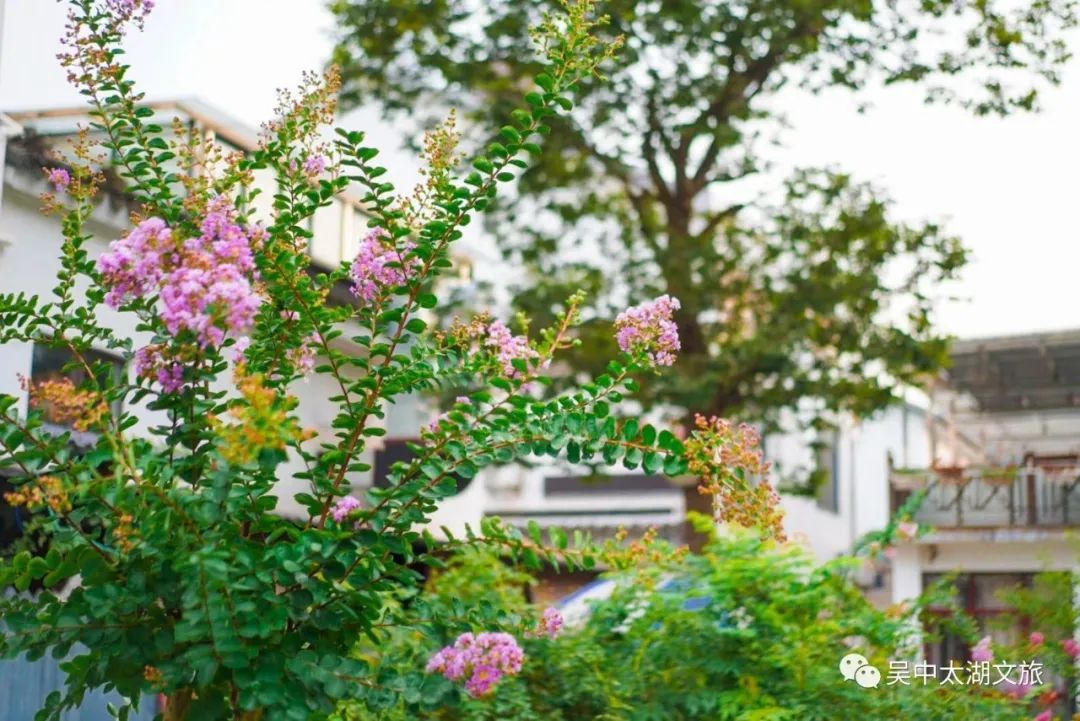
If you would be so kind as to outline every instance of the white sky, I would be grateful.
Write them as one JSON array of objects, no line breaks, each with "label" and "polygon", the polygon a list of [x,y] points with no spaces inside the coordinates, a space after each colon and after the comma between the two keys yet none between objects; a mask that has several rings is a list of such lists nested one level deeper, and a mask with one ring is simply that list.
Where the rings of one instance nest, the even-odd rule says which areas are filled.
[{"label": "white sky", "polygon": [[[1045,96],[1043,114],[1003,119],[975,118],[958,109],[923,106],[917,90],[897,89],[872,93],[873,109],[860,116],[852,96],[837,92],[818,98],[795,98],[787,106],[793,129],[785,135],[785,165],[832,165],[886,188],[904,219],[945,220],[947,229],[961,236],[975,255],[955,293],[969,300],[943,306],[939,324],[949,332],[968,337],[1080,326],[1076,291],[1080,286],[1080,248],[1075,213],[1080,155],[1080,60],[1066,68],[1064,85]],[[254,127],[270,115],[276,87],[294,85],[304,69],[319,69],[328,57],[330,19],[321,0],[159,0],[144,32],[132,34],[127,47],[136,80],[151,99],[196,96]],[[68,87],[55,57],[66,7],[54,0],[7,0],[0,51],[0,109],[11,110],[80,104],[83,98]],[[362,111],[346,118],[345,125],[368,130],[370,139],[388,152],[396,143],[390,130]],[[412,174],[412,163],[398,152],[387,156],[410,168],[393,178],[400,183]],[[1073,37],[1073,47],[1080,50],[1080,37]]]}]

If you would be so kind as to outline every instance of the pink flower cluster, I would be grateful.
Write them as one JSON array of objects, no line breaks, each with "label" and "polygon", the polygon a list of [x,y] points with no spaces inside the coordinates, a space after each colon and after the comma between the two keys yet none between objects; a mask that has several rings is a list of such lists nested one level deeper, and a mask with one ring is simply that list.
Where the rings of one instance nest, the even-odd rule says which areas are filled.
[{"label": "pink flower cluster", "polygon": [[1008,695],[1017,700],[1023,699],[1028,696],[1034,687],[1032,684],[1024,682],[1013,682],[1009,681],[1002,684],[1002,686],[1008,688]]},{"label": "pink flower cluster", "polygon": [[219,197],[212,201],[200,226],[201,236],[180,242],[161,218],[151,218],[143,221],[125,237],[110,244],[110,249],[99,258],[97,267],[109,289],[105,302],[115,309],[130,298],[144,297],[156,290],[162,302],[161,318],[173,336],[190,330],[201,347],[220,347],[228,336],[240,339],[251,330],[260,301],[250,281],[255,272],[251,240],[259,235],[260,230],[242,227],[236,220],[236,212],[227,198]]},{"label": "pink flower cluster", "polygon": [[533,637],[541,637],[545,636],[550,639],[554,639],[561,633],[564,623],[564,619],[561,613],[555,607],[548,607],[543,612],[536,629],[533,633]]},{"label": "pink flower cluster", "polygon": [[[312,333],[302,340],[300,345],[287,351],[286,359],[300,375],[310,375],[314,370],[317,351],[317,347],[322,343],[322,336],[317,331]],[[291,310],[285,310],[281,312],[281,317],[290,324],[296,323],[300,317],[298,312]]]},{"label": "pink flower cluster", "polygon": [[416,245],[409,241],[403,242],[399,249],[393,246],[386,231],[380,228],[375,228],[362,239],[359,250],[350,270],[350,277],[353,282],[352,293],[363,300],[370,302],[380,295],[384,290],[404,285],[412,272],[416,270],[420,262],[418,258],[406,256]]},{"label": "pink flower cluster", "polygon": [[345,496],[338,499],[331,508],[330,514],[334,521],[340,524],[347,520],[350,514],[361,507],[360,501],[356,498],[352,496]]},{"label": "pink flower cluster", "polygon": [[155,0],[106,0],[106,5],[109,11],[119,20],[125,22],[133,20],[140,24],[153,9],[155,4]]},{"label": "pink flower cluster", "polygon": [[681,306],[678,300],[667,295],[663,295],[651,301],[630,307],[619,314],[615,321],[616,341],[623,352],[644,352],[656,366],[670,366],[675,362],[677,353],[681,347],[677,326],[673,319],[673,315]]},{"label": "pink flower cluster", "polygon": [[971,655],[971,660],[977,662],[989,662],[993,661],[994,657],[993,651],[991,647],[991,636],[985,636],[972,648]]},{"label": "pink flower cluster", "polygon": [[63,168],[53,168],[47,171],[47,181],[52,184],[57,192],[64,192],[69,186],[71,182],[71,177],[68,171]]},{"label": "pink flower cluster", "polygon": [[297,373],[305,376],[309,375],[314,371],[316,355],[316,345],[318,341],[317,333],[305,339],[299,347],[290,350],[287,354],[287,359],[293,366]]},{"label": "pink flower cluster", "polygon": [[157,381],[166,393],[174,393],[180,390],[184,385],[183,374],[183,364],[167,355],[161,346],[149,346],[136,351],[134,358],[136,374],[142,377]]},{"label": "pink flower cluster", "polygon": [[234,266],[225,264],[204,268],[180,268],[170,274],[160,291],[164,307],[161,315],[169,332],[175,336],[186,330],[194,332],[201,347],[221,347],[227,335],[242,336],[251,331],[260,301],[247,278]]},{"label": "pink flower cluster", "polygon": [[178,262],[179,257],[171,230],[162,219],[154,217],[141,222],[126,236],[111,243],[108,251],[97,260],[97,270],[102,274],[105,285],[110,288],[104,300],[110,307],[117,308],[131,297],[144,297],[163,279],[165,265]]},{"label": "pink flower cluster", "polygon": [[512,378],[518,376],[518,371],[513,365],[513,361],[517,359],[525,360],[537,357],[538,353],[529,346],[527,337],[523,335],[514,336],[507,326],[501,321],[495,320],[487,327],[487,337],[484,343],[497,351],[498,359],[506,376]]},{"label": "pink flower cluster", "polygon": [[1080,642],[1072,638],[1067,638],[1061,642],[1064,652],[1073,658],[1080,658]]},{"label": "pink flower cluster", "polygon": [[465,689],[470,696],[481,697],[490,693],[501,678],[519,673],[524,659],[523,651],[512,636],[505,633],[488,632],[479,634],[465,633],[459,636],[453,645],[441,649],[428,662],[426,671],[439,673],[449,680],[454,681],[465,679]]},{"label": "pink flower cluster", "polygon": [[323,173],[326,168],[326,160],[324,156],[316,153],[308,156],[303,163],[304,174],[313,178]]}]

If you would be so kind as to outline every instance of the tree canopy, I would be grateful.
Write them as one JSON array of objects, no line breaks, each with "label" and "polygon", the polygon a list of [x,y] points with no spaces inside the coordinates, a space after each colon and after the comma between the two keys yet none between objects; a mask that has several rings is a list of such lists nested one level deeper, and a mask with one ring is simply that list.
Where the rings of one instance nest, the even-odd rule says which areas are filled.
[{"label": "tree canopy", "polygon": [[[597,322],[624,306],[668,292],[682,303],[677,319],[683,349],[673,374],[650,385],[648,399],[683,409],[768,422],[782,409],[798,408],[815,418],[843,412],[868,414],[891,402],[899,385],[921,382],[947,362],[948,339],[933,327],[933,309],[942,283],[956,278],[967,257],[961,242],[935,223],[903,223],[882,192],[836,169],[803,169],[765,190],[747,187],[768,165],[764,143],[782,130],[776,98],[785,87],[861,91],[873,85],[917,84],[930,102],[952,102],[985,116],[1037,109],[1040,93],[1056,84],[1068,51],[1062,35],[1076,20],[1072,0],[1051,0],[1018,4],[992,0],[874,2],[870,0],[697,0],[614,0],[600,4],[611,20],[604,31],[626,39],[622,50],[599,78],[583,83],[573,112],[550,122],[560,152],[546,155],[525,173],[517,195],[504,199],[487,221],[505,254],[526,271],[528,282],[515,293],[515,303],[540,325],[550,319],[555,302],[579,287],[590,293]],[[460,112],[482,117],[501,116],[520,92],[520,78],[541,68],[520,49],[529,42],[528,25],[557,4],[545,0],[336,0],[330,4],[339,25],[335,60],[342,68],[346,104],[375,103],[391,118],[414,108],[456,106]],[[609,353],[611,338],[588,338],[575,360],[590,369]]]}]

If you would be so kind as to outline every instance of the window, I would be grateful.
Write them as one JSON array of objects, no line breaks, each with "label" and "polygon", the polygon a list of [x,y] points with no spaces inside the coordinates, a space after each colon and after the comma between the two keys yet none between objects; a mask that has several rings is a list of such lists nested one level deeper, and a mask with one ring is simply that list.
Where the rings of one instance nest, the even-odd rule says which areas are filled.
[{"label": "window", "polygon": [[[67,347],[44,345],[39,343],[34,345],[31,374],[33,381],[55,380],[66,377],[77,385],[85,382],[88,377],[86,370],[76,359],[75,355]],[[104,384],[112,384],[121,380],[123,364],[120,358],[111,354],[94,350],[85,350],[80,353],[88,364],[96,370],[102,370],[97,379]]]},{"label": "window", "polygon": [[[63,346],[55,346],[38,343],[33,348],[31,372],[31,380],[35,383],[58,380],[66,378],[77,386],[87,382],[88,374],[84,366],[78,362],[71,350]],[[86,362],[98,375],[98,381],[104,386],[114,385],[122,379],[123,363],[120,358],[111,354],[92,350],[85,350],[80,353]],[[120,408],[118,403],[113,406],[113,413],[118,415]]]},{"label": "window", "polygon": [[23,509],[13,507],[4,501],[4,494],[14,490],[14,486],[6,480],[4,476],[0,473],[0,551],[7,548],[22,535],[22,520]]},{"label": "window", "polygon": [[817,491],[816,498],[818,507],[836,514],[839,510],[839,472],[838,463],[837,436],[834,432],[815,441],[812,447],[814,452],[815,460],[815,467],[812,472],[811,481]]},{"label": "window", "polygon": [[[1004,598],[1005,593],[1018,587],[1032,588],[1034,573],[973,573],[958,575],[952,584],[952,601],[975,623],[980,637],[989,634],[995,643],[1014,643],[1026,632],[1026,621],[1009,606]],[[954,633],[943,631],[939,639],[928,642],[926,649],[926,661],[939,667],[951,660],[968,660],[971,650],[968,644]],[[928,617],[924,621],[928,629],[932,629],[948,616],[950,610],[944,607],[928,609]],[[924,588],[939,582],[945,578],[945,574],[924,574]]]},{"label": "window", "polygon": [[[385,441],[383,448],[374,452],[373,485],[378,488],[385,488],[389,486],[388,476],[393,465],[399,462],[410,463],[416,456],[408,446],[409,443],[418,443],[420,439],[394,439]],[[457,494],[466,489],[472,480],[460,476],[454,476],[457,483]]]}]

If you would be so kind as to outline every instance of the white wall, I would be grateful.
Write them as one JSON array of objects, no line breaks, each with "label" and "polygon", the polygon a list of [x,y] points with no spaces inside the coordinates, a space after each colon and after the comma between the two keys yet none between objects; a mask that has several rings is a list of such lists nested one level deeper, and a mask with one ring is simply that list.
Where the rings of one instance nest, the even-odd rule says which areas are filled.
[{"label": "white wall", "polygon": [[[924,467],[930,462],[929,441],[924,411],[912,405],[890,407],[871,418],[858,422],[848,420],[840,423],[836,438],[836,463],[837,511],[820,508],[814,499],[785,495],[782,500],[785,513],[785,528],[791,538],[802,539],[820,559],[828,559],[847,552],[857,540],[867,533],[883,528],[889,522],[890,490],[887,457],[891,453],[896,465]],[[814,468],[814,463],[809,446],[809,437],[800,433],[770,434],[765,443],[768,458],[783,472]]]},{"label": "white wall", "polygon": [[1061,531],[1013,531],[1001,529],[996,531],[956,532],[934,543],[934,535],[926,537],[926,542],[904,544],[898,547],[893,563],[892,601],[898,602],[914,598],[923,591],[922,576],[926,573],[945,573],[959,571],[976,573],[1009,572],[1038,572],[1048,570],[1080,571],[1080,547],[1075,539],[1069,541]]}]

